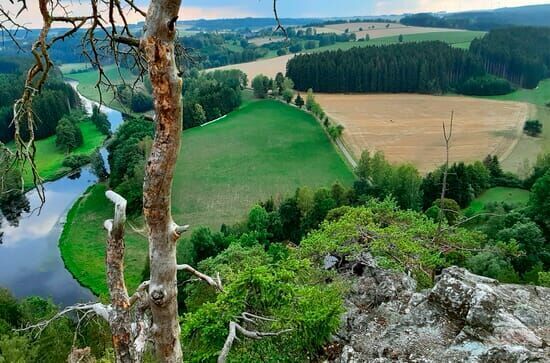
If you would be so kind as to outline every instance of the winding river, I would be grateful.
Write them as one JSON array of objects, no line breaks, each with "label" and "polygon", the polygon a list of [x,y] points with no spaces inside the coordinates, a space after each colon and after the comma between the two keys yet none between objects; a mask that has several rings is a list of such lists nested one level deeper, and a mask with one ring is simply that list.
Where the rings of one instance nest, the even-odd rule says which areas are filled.
[{"label": "winding river", "polygon": [[[0,231],[4,233],[0,246],[0,287],[8,288],[16,297],[20,298],[34,295],[49,299],[61,306],[65,306],[80,302],[95,300],[97,298],[86,288],[81,286],[65,268],[58,246],[58,242],[67,213],[73,204],[84,192],[91,185],[97,182],[97,178],[91,171],[89,167],[84,167],[80,172],[45,184],[46,196],[46,202],[38,213],[40,202],[35,190],[28,192],[26,196],[30,203],[31,212],[22,214],[18,226],[9,225],[8,221],[2,220]],[[107,114],[113,131],[123,122],[122,114],[115,110],[102,106],[101,111]],[[80,95],[82,102],[89,114],[95,102],[89,100]],[[100,152],[106,160],[107,152],[104,147]],[[77,82],[67,81],[76,89]]]}]

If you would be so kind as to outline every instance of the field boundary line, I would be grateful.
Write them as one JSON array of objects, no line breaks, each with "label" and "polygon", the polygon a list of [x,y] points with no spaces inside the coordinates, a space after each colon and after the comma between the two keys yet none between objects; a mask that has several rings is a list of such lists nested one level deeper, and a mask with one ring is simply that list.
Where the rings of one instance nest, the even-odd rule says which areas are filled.
[{"label": "field boundary line", "polygon": [[226,115],[220,117],[216,119],[200,125],[200,127],[203,127],[216,122],[223,119],[227,117],[227,113]]}]

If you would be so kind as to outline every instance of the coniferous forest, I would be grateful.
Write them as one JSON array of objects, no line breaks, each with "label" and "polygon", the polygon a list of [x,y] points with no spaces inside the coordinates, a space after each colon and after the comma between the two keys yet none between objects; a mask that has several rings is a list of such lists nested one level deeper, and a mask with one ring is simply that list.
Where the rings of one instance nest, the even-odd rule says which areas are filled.
[{"label": "coniferous forest", "polygon": [[489,32],[484,38],[475,40],[471,44],[470,51],[482,58],[485,69],[490,73],[508,80],[525,88],[535,88],[542,79],[550,76],[550,28],[522,27],[511,27],[513,28],[496,29]]},{"label": "coniferous forest", "polygon": [[479,58],[472,56],[469,52],[454,48],[442,42],[422,42],[374,47],[354,48],[347,51],[332,51],[315,54],[302,54],[290,60],[287,66],[287,76],[293,80],[297,89],[304,90],[311,88],[319,92],[390,92],[394,93],[403,92],[444,93],[452,90],[468,79],[475,77],[483,76],[485,72]]}]

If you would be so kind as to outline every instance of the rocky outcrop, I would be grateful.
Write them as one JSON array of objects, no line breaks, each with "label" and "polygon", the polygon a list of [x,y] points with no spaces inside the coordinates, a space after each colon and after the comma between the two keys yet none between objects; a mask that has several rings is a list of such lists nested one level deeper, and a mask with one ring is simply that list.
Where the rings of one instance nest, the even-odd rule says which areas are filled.
[{"label": "rocky outcrop", "polygon": [[550,289],[532,286],[501,284],[495,280],[475,275],[462,268],[452,267],[443,270],[433,288],[420,292],[416,292],[416,282],[406,274],[378,268],[372,257],[366,255],[352,269],[353,286],[346,300],[346,313],[343,318],[342,327],[332,347],[338,347],[337,352],[330,361],[340,363],[371,362],[472,362],[488,363],[525,362],[550,362]]}]

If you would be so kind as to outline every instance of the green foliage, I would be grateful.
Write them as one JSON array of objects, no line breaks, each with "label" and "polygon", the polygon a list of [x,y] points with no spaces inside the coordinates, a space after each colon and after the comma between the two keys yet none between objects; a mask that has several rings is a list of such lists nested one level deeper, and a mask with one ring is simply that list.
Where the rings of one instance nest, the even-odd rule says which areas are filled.
[{"label": "green foliage", "polygon": [[285,89],[282,94],[283,100],[285,100],[286,103],[290,104],[294,96],[294,94],[292,90],[290,89]]},{"label": "green foliage", "polygon": [[538,120],[529,120],[525,122],[524,129],[523,129],[526,134],[533,137],[539,136],[542,132],[542,123]]},{"label": "green foliage", "polygon": [[91,160],[90,156],[86,155],[78,154],[71,154],[64,159],[62,163],[63,166],[72,169],[76,169],[84,165],[88,164]]},{"label": "green foliage", "polygon": [[252,81],[252,89],[253,87],[255,97],[260,98],[266,98],[269,91],[272,87],[272,82],[267,76],[260,74],[255,77]]},{"label": "green foliage", "polygon": [[505,283],[518,283],[520,280],[519,276],[510,262],[501,256],[492,252],[483,252],[471,257],[466,261],[466,268],[476,274],[496,279]]},{"label": "green foliage", "polygon": [[98,106],[94,104],[92,110],[91,120],[99,131],[103,134],[106,135],[110,135],[111,131],[111,126],[109,121],[107,115],[101,112],[99,107]]},{"label": "green foliage", "polygon": [[529,203],[528,202],[529,212],[535,221],[545,228],[547,231],[550,230],[550,172],[545,172],[547,173],[536,181],[532,188]]},{"label": "green foliage", "polygon": [[442,42],[435,41],[429,42],[395,44],[376,47],[357,47],[342,51],[329,51],[305,54],[301,54],[291,59],[287,65],[287,76],[293,79],[297,89],[302,91],[312,88],[319,92],[402,92],[443,93],[453,90],[467,79],[486,74],[482,64],[477,58],[463,50],[455,48]]},{"label": "green foliage", "polygon": [[466,249],[477,247],[482,239],[479,234],[461,229],[449,229],[439,237],[447,247],[443,249],[442,244],[434,239],[438,225],[419,212],[399,210],[394,200],[387,199],[383,202],[369,201],[365,207],[345,208],[339,217],[332,216],[333,220],[322,223],[320,229],[311,233],[302,241],[298,252],[300,257],[311,259],[320,265],[328,254],[349,262],[356,260],[362,252],[368,251],[375,256],[380,266],[393,269],[412,272],[422,288],[431,284],[432,271],[464,260],[471,255]]},{"label": "green foliage", "polygon": [[216,119],[231,112],[240,106],[242,101],[241,91],[246,85],[248,81],[245,74],[238,70],[231,70],[207,72],[199,72],[193,69],[185,75],[186,81],[183,86],[183,104],[184,108],[183,123],[184,129],[195,127]]},{"label": "green foliage", "polygon": [[430,208],[424,213],[435,222],[439,222],[440,215],[440,211],[443,210],[442,216],[447,223],[452,226],[460,219],[461,215],[461,209],[457,202],[453,200],[448,198],[444,198],[441,204],[441,199],[435,200],[431,208]]},{"label": "green foliage", "polygon": [[230,354],[230,362],[255,362],[259,361],[286,362],[307,361],[329,339],[339,326],[342,309],[342,286],[337,283],[324,283],[323,277],[326,273],[313,267],[307,260],[299,258],[291,251],[287,257],[276,261],[260,247],[244,248],[238,244],[234,244],[217,257],[203,261],[198,267],[209,274],[218,271],[224,276],[224,293],[214,294],[196,283],[189,288],[188,305],[191,311],[182,318],[182,338],[185,354],[190,361],[209,361],[215,359],[221,348],[227,335],[229,322],[245,311],[274,319],[255,325],[247,325],[244,321],[239,322],[251,329],[268,332],[275,332],[287,329],[291,330],[278,336],[255,341],[247,339],[237,341]]},{"label": "green foliage", "polygon": [[73,117],[65,116],[59,122],[56,128],[56,146],[61,150],[66,153],[70,152],[83,144],[83,137],[82,132],[77,124],[77,121],[73,115]]},{"label": "green foliage", "polygon": [[467,80],[462,84],[458,87],[458,91],[463,94],[467,95],[478,96],[493,96],[509,94],[515,90],[507,80],[490,75],[486,75],[478,77],[473,77]]},{"label": "green foliage", "polygon": [[299,93],[296,97],[295,101],[295,105],[299,108],[301,109],[304,105],[305,104],[303,99]]},{"label": "green foliage", "polygon": [[138,92],[133,92],[131,99],[130,104],[132,111],[140,113],[152,110],[154,107],[153,100],[151,96],[141,91],[136,91]]},{"label": "green foliage", "polygon": [[383,198],[392,195],[400,206],[405,209],[412,209],[416,210],[420,209],[421,195],[420,188],[422,181],[419,173],[415,167],[409,164],[391,165],[385,158],[383,152],[376,152],[372,157],[368,151],[363,151],[356,170],[359,180],[354,184],[355,193],[359,196],[369,196],[379,198]]}]

